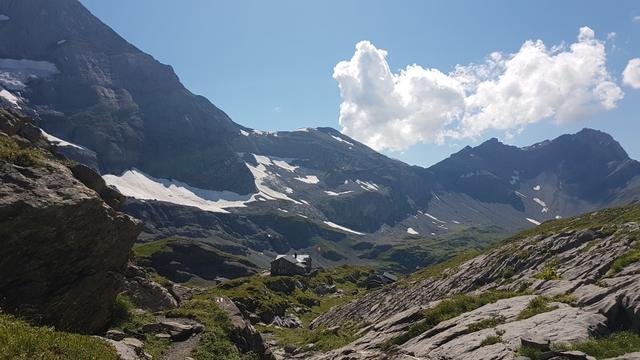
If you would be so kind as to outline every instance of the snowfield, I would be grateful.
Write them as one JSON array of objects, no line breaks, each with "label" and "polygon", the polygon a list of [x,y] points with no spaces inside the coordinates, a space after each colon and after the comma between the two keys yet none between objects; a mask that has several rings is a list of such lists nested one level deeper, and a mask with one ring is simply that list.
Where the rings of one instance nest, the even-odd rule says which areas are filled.
[{"label": "snowfield", "polygon": [[143,200],[154,200],[195,207],[208,211],[226,213],[225,208],[236,207],[244,207],[246,202],[251,201],[253,197],[252,195],[241,195],[227,191],[215,191],[196,188],[180,181],[154,178],[136,169],[124,172],[121,176],[109,175],[102,176],[107,184],[117,188],[123,195]]},{"label": "snowfield", "polygon": [[62,147],[73,147],[78,149],[87,150],[86,148],[61,139],[45,132],[44,130],[40,129],[42,133],[50,142],[54,143],[54,145]]},{"label": "snowfield", "polygon": [[317,176],[307,176],[303,177],[296,177],[293,179],[309,184],[318,184],[319,182],[319,180]]},{"label": "snowfield", "polygon": [[417,231],[410,227],[411,228],[407,228],[406,232],[411,235],[419,235],[419,233]]},{"label": "snowfield", "polygon": [[364,233],[358,232],[354,230],[341,226],[329,221],[324,221],[325,224],[333,228],[337,229],[350,233],[357,235],[365,235]]}]

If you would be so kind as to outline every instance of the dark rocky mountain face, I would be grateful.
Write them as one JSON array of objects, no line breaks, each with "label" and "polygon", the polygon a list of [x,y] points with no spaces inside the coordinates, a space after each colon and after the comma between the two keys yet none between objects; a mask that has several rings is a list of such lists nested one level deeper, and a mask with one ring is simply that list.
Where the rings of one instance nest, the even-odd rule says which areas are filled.
[{"label": "dark rocky mountain face", "polygon": [[380,154],[330,128],[303,129],[287,132],[268,133],[241,127],[205,99],[188,92],[171,69],[135,48],[88,12],[77,0],[8,0],[0,3],[0,12],[10,19],[0,23],[0,85],[18,98],[15,103],[38,117],[42,128],[61,139],[59,151],[102,172],[107,182],[131,198],[125,209],[146,222],[144,241],[174,235],[209,241],[223,251],[234,246],[262,265],[273,252],[286,252],[294,249],[315,252],[329,265],[339,261],[360,262],[412,259],[401,268],[405,272],[436,260],[444,242],[458,249],[491,241],[489,232],[504,234],[552,219],[637,200],[640,187],[640,168],[610,136],[591,129],[524,148],[509,147],[494,139],[474,148],[468,147],[428,169],[408,165]]},{"label": "dark rocky mountain face", "polygon": [[[240,127],[235,124],[220,110],[203,98],[196,96],[183,87],[172,69],[138,50],[89,13],[77,0],[8,0],[0,3],[0,12],[10,18],[0,23],[0,59],[26,59],[32,61],[46,62],[55,68],[53,76],[31,79],[21,93],[29,101],[29,106],[39,111],[41,127],[67,140],[96,151],[102,173],[119,173],[132,167],[137,167],[155,176],[179,179],[203,188],[232,190],[241,193],[250,193],[254,188],[249,172],[230,146],[231,139],[238,136]],[[10,65],[0,61],[0,70]]]}]

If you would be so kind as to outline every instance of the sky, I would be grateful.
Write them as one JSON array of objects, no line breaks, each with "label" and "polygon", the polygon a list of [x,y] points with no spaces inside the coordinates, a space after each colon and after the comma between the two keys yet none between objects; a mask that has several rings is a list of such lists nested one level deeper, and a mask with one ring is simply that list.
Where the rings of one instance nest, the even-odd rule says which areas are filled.
[{"label": "sky", "polygon": [[608,132],[622,144],[632,158],[640,159],[640,59],[640,33],[640,3],[632,0],[608,1],[509,1],[333,0],[311,1],[289,0],[182,0],[81,0],[93,13],[135,46],[174,68],[184,85],[196,94],[203,95],[241,125],[262,130],[289,130],[304,127],[333,127],[387,155],[415,165],[430,166],[467,145],[475,146],[491,137],[521,147],[588,127]]}]

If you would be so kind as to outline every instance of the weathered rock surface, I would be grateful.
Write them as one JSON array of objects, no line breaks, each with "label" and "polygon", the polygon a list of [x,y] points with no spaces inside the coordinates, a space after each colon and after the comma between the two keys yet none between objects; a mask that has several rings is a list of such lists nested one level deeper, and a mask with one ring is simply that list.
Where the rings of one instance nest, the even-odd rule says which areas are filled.
[{"label": "weathered rock surface", "polygon": [[136,307],[153,312],[175,308],[178,306],[178,302],[168,290],[159,284],[151,280],[148,275],[143,269],[132,264],[129,264],[125,273],[123,290]]},{"label": "weathered rock surface", "polygon": [[284,317],[276,316],[272,322],[271,325],[280,327],[285,328],[300,328],[304,327],[302,322],[297,316],[289,314],[290,315],[285,315]]},{"label": "weathered rock surface", "polygon": [[223,311],[224,311],[229,319],[234,330],[232,332],[232,340],[241,352],[255,352],[262,360],[275,360],[275,358],[263,339],[261,334],[255,329],[251,323],[244,318],[241,312],[235,304],[230,299],[223,297],[217,297],[216,302],[217,306]]},{"label": "weathered rock surface", "polygon": [[[359,339],[344,347],[325,354],[306,354],[284,357],[314,359],[515,359],[517,350],[523,344],[538,341],[542,344],[578,343],[593,337],[606,336],[611,332],[626,329],[634,331],[640,330],[640,263],[629,262],[619,273],[610,271],[613,262],[632,249],[640,237],[640,226],[638,222],[614,223],[589,227],[589,218],[599,216],[596,212],[568,222],[565,228],[510,241],[483,254],[426,279],[393,284],[370,293],[351,303],[334,308],[314,321],[312,327],[340,326],[348,322],[373,324],[364,328]],[[381,350],[380,345],[405,333],[410,326],[421,320],[421,311],[436,306],[441,300],[460,293],[479,294],[491,289],[517,292],[527,288],[532,294],[499,300],[440,323],[387,352]],[[545,295],[550,302],[547,310],[528,318],[518,317],[533,299]],[[608,210],[603,215],[614,219],[632,211],[639,211],[637,207]],[[573,300],[571,304],[555,302],[553,296],[566,295]],[[569,357],[587,359],[582,354],[563,354]],[[478,327],[482,323],[491,325]]]},{"label": "weathered rock surface", "polygon": [[[132,245],[141,229],[140,223],[126,215],[119,213],[105,203],[98,194],[79,181],[68,168],[60,163],[44,148],[39,148],[43,155],[42,163],[31,166],[20,166],[4,158],[0,159],[0,249],[0,306],[5,311],[21,315],[40,323],[51,324],[61,329],[87,333],[97,332],[105,326],[111,315],[112,307]],[[41,136],[39,130],[14,113],[0,110],[0,137],[9,137],[26,149],[48,144]]]}]

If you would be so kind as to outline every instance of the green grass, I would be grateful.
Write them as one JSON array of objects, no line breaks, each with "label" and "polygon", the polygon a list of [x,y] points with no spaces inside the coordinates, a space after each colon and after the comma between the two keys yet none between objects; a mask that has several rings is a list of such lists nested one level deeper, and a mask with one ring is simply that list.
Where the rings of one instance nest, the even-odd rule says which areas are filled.
[{"label": "green grass", "polygon": [[550,357],[545,353],[537,349],[521,346],[520,348],[519,346],[517,353],[518,355],[527,357],[532,360],[546,360]]},{"label": "green grass", "polygon": [[545,222],[538,226],[521,232],[505,240],[501,244],[508,243],[531,236],[548,236],[566,231],[573,231],[587,229],[592,229],[604,235],[612,235],[616,230],[616,225],[631,222],[637,222],[640,218],[640,205],[629,205],[631,206],[609,208],[571,218],[549,221]]},{"label": "green grass", "polygon": [[[148,313],[140,313],[134,312],[134,306],[128,298],[122,294],[118,295],[114,304],[112,319],[109,328],[114,329],[121,330],[125,332],[134,332],[145,324],[156,323],[156,318]],[[162,340],[155,337],[155,334],[145,334],[144,339],[140,339],[144,342],[144,349],[155,358],[160,358],[164,353],[171,343],[167,340]]]},{"label": "green grass", "polygon": [[231,340],[234,335],[231,324],[225,313],[216,306],[214,298],[201,294],[185,302],[178,308],[166,312],[166,317],[183,317],[195,320],[203,324],[205,328],[200,341],[192,357],[197,360],[219,359],[222,360],[257,360],[256,354],[241,354],[236,348],[234,344]]},{"label": "green grass", "polygon": [[559,295],[554,297],[540,296],[535,298],[530,301],[526,308],[521,311],[517,318],[519,320],[527,319],[534,316],[539,314],[549,312],[558,309],[558,305],[549,305],[553,302],[558,302],[565,303],[570,305],[575,306],[577,301],[575,297],[567,295]]},{"label": "green grass", "polygon": [[[477,296],[473,296],[464,294],[460,294],[444,300],[434,307],[423,311],[420,321],[411,326],[406,332],[399,336],[389,340],[381,345],[381,349],[388,349],[394,345],[401,345],[427,331],[434,327],[443,321],[448,320],[465,313],[502,299],[523,295],[522,293],[501,291],[488,291]],[[487,325],[483,323],[481,326]]]},{"label": "green grass", "polygon": [[467,331],[470,333],[479,331],[484,329],[491,328],[504,323],[506,318],[502,317],[494,317],[492,318],[486,319],[472,324],[467,327]]},{"label": "green grass", "polygon": [[259,330],[264,333],[272,333],[278,341],[279,345],[284,346],[289,345],[295,347],[302,347],[310,344],[314,344],[313,350],[322,352],[326,352],[346,345],[356,340],[359,336],[355,335],[367,324],[359,323],[346,323],[336,329],[317,328],[312,330],[304,328],[302,329],[285,329],[263,326],[259,327]]},{"label": "green grass", "polygon": [[177,241],[177,238],[168,238],[166,239],[157,240],[145,243],[136,243],[133,248],[133,252],[136,258],[146,258],[150,257],[154,254],[161,252],[167,252],[172,250],[168,246],[172,241]]},{"label": "green grass", "polygon": [[487,346],[502,342],[502,340],[501,336],[493,335],[489,335],[491,336],[487,336],[485,339],[484,338],[480,344],[480,348],[481,347]]},{"label": "green grass", "polygon": [[[301,308],[303,312],[297,314],[305,326],[303,329],[279,329],[265,326],[260,329],[266,332],[272,332],[279,345],[302,346],[311,343],[316,344],[317,348],[326,351],[355,340],[354,335],[364,324],[351,324],[341,327],[337,332],[328,332],[324,329],[308,330],[306,326],[316,317],[328,311],[331,307],[354,300],[366,292],[360,285],[373,270],[364,267],[342,266],[320,272],[313,276],[308,277],[298,276],[293,277],[285,276],[254,276],[229,280],[216,287],[208,289],[202,294],[196,296],[195,300],[200,301],[206,307],[207,302],[212,302],[216,296],[224,296],[230,298],[244,311],[253,313],[266,320],[275,313],[290,312],[294,308]],[[312,290],[321,285],[334,285],[343,292],[343,296],[319,296]],[[177,310],[168,312],[173,316],[182,316],[178,312],[190,307],[188,302]],[[188,317],[202,318],[205,314],[192,315],[198,310],[197,306],[192,306]],[[275,291],[276,285],[280,285],[289,290],[285,291]],[[303,289],[297,288],[296,283],[303,284]]]},{"label": "green grass", "polygon": [[22,148],[17,144],[15,140],[5,136],[0,136],[0,159],[19,166],[32,166],[39,167],[44,166],[44,162],[46,158],[44,150],[33,148]]},{"label": "green grass", "polygon": [[535,277],[536,279],[547,280],[558,280],[562,279],[560,275],[557,274],[554,268],[549,266],[545,266]]},{"label": "green grass", "polygon": [[623,331],[610,334],[609,336],[602,338],[589,340],[585,342],[576,344],[558,346],[557,349],[566,350],[577,350],[600,359],[615,357],[629,353],[640,351],[640,335],[629,331]]},{"label": "green grass", "polygon": [[110,345],[103,341],[94,337],[55,331],[51,328],[31,326],[25,322],[8,315],[0,315],[0,359],[5,360],[112,360],[118,360],[116,352]]},{"label": "green grass", "polygon": [[609,276],[616,274],[622,271],[626,267],[636,262],[640,261],[640,243],[636,240],[633,247],[628,251],[613,262],[607,274]]}]

